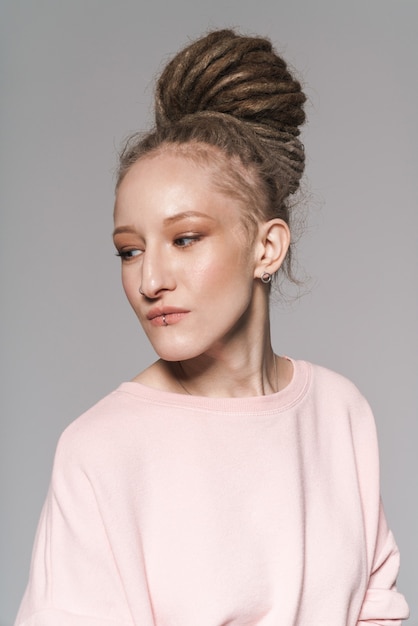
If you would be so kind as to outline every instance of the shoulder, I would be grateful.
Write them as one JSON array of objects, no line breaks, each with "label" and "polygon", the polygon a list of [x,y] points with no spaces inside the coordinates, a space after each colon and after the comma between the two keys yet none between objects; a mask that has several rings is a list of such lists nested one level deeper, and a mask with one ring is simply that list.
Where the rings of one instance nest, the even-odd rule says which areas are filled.
[{"label": "shoulder", "polygon": [[122,383],[119,387],[104,397],[69,424],[60,436],[57,446],[55,458],[55,465],[73,465],[86,462],[91,466],[92,462],[104,454],[109,455],[119,445],[129,438],[129,434],[135,429],[135,425],[140,417],[148,413],[148,403],[146,398],[142,398],[140,393],[129,393],[129,388],[137,384],[133,383]]},{"label": "shoulder", "polygon": [[324,397],[329,401],[338,403],[343,402],[354,406],[359,405],[363,406],[368,404],[363,394],[355,384],[350,379],[339,373],[320,365],[310,363],[311,373],[311,392]]},{"label": "shoulder", "polygon": [[366,436],[375,438],[375,422],[371,408],[366,398],[356,385],[349,379],[341,374],[319,365],[309,364],[311,369],[310,386],[307,396],[307,401],[315,408],[319,418],[329,424],[340,425],[345,422],[354,433],[362,433]]},{"label": "shoulder", "polygon": [[318,365],[311,365],[311,382],[310,389],[307,395],[307,409],[312,417],[322,441],[328,441],[329,449],[342,450],[343,448],[352,450],[356,459],[356,466],[376,476],[375,472],[378,468],[378,444],[375,420],[370,406],[363,394],[351,380],[340,374]]}]

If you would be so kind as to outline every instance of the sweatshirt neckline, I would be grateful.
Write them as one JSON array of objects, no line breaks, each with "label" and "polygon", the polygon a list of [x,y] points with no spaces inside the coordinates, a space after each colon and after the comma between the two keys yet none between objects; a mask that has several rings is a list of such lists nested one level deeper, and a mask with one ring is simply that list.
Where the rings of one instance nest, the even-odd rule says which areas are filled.
[{"label": "sweatshirt neckline", "polygon": [[153,388],[134,381],[123,382],[115,391],[134,396],[147,402],[156,405],[215,412],[237,414],[265,414],[287,410],[300,401],[307,392],[311,377],[311,364],[305,361],[289,359],[293,366],[293,375],[291,380],[285,388],[275,393],[262,396],[256,396],[232,398],[228,397],[212,397],[188,395]]}]

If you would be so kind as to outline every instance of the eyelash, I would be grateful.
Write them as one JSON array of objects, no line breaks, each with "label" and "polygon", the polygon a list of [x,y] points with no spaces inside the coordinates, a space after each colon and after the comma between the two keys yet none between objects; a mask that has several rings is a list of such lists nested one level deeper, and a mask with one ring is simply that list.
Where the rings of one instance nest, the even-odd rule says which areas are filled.
[{"label": "eyelash", "polygon": [[[179,237],[173,240],[174,245],[178,248],[183,249],[187,248],[193,245],[201,239],[201,235],[192,235]],[[118,251],[115,253],[117,257],[120,257],[122,261],[128,261],[135,258],[143,253],[143,251],[138,249],[132,249],[130,250]],[[179,243],[185,241],[189,243]]]},{"label": "eyelash", "polygon": [[[174,243],[177,247],[181,248],[185,248],[189,247],[201,239],[202,238],[198,235],[192,235],[186,236],[179,237],[174,240]],[[184,241],[186,240],[190,242],[182,245],[178,242]]]},{"label": "eyelash", "polygon": [[[127,261],[141,255],[142,251],[137,249],[131,249],[133,250],[119,251],[115,253],[117,257],[120,257],[122,261]],[[135,252],[137,252],[140,254],[131,254]]]}]

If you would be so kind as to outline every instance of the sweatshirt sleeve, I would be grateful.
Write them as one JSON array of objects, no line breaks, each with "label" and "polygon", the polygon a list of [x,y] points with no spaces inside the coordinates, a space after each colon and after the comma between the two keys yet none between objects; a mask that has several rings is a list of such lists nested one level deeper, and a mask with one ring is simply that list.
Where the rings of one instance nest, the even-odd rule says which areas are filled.
[{"label": "sweatshirt sleeve", "polygon": [[57,448],[49,491],[41,516],[34,545],[29,582],[14,626],[96,626],[132,626],[133,623],[118,570],[108,539],[91,480],[79,461],[77,448],[65,432]]},{"label": "sweatshirt sleeve", "polygon": [[399,552],[392,533],[388,528],[382,505],[380,504],[376,546],[374,559],[368,587],[363,602],[359,618],[358,626],[368,626],[373,624],[381,626],[400,626],[402,620],[409,618],[409,611],[404,596],[396,590],[396,580],[399,569]]},{"label": "sweatshirt sleeve", "polygon": [[409,610],[404,596],[396,590],[396,581],[399,570],[399,552],[392,533],[388,527],[380,495],[379,457],[375,421],[369,406],[363,397],[359,395],[358,404],[354,411],[352,429],[353,441],[356,452],[359,488],[362,501],[365,535],[366,539],[368,568],[369,573],[368,584],[358,619],[358,626],[400,626],[401,622],[409,617]]}]

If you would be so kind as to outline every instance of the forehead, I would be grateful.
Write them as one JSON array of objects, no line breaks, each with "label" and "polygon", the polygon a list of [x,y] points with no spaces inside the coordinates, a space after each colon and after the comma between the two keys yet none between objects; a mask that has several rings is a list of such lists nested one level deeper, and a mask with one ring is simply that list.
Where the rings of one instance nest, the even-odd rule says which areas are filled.
[{"label": "forehead", "polygon": [[[133,172],[144,163],[156,162],[157,166],[164,167],[166,163],[176,162],[205,175],[209,183],[210,178],[213,185],[225,193],[229,193],[232,183],[236,188],[242,186],[246,188],[254,186],[257,176],[253,166],[244,164],[238,154],[229,154],[217,146],[202,141],[192,140],[184,143],[168,142],[162,143],[155,148],[139,157],[137,161],[127,169],[117,184],[117,190],[127,176],[131,177]],[[242,196],[243,189],[236,189]]]},{"label": "forehead", "polygon": [[208,164],[202,162],[198,162],[191,156],[187,156],[170,151],[168,151],[152,153],[142,157],[132,165],[125,175],[120,184],[116,194],[116,197],[127,188],[136,186],[149,187],[151,183],[159,182],[162,184],[170,182],[173,185],[181,185],[193,187],[195,179],[199,178],[200,184],[204,183],[207,188],[211,185],[213,173],[213,168]]},{"label": "forehead", "polygon": [[234,198],[222,191],[217,185],[213,166],[200,160],[196,161],[192,156],[165,151],[161,153],[153,154],[142,158],[132,165],[121,182],[116,193],[115,212],[115,223],[133,221],[137,218],[151,220],[165,219],[179,212],[196,211],[203,211],[226,222],[239,218],[242,211],[240,203]]},{"label": "forehead", "polygon": [[201,194],[211,192],[211,172],[208,167],[198,166],[191,160],[171,154],[159,154],[143,157],[132,165],[121,182],[116,193],[116,209],[126,208],[139,202],[144,209],[146,205],[161,202],[168,203],[181,202],[181,197],[190,202],[196,197],[196,201]]},{"label": "forehead", "polygon": [[183,143],[164,143],[139,158],[125,173],[118,181],[116,192],[127,178],[129,179],[136,175],[138,171],[146,169],[145,164],[152,170],[167,167],[174,168],[177,163],[177,169],[185,169],[194,170],[193,176],[198,176],[205,179],[206,184],[226,195],[230,195],[239,200],[245,209],[254,203],[254,194],[260,196],[261,190],[257,173],[254,166],[244,164],[238,154],[227,154],[220,147],[198,141],[191,141]]}]

